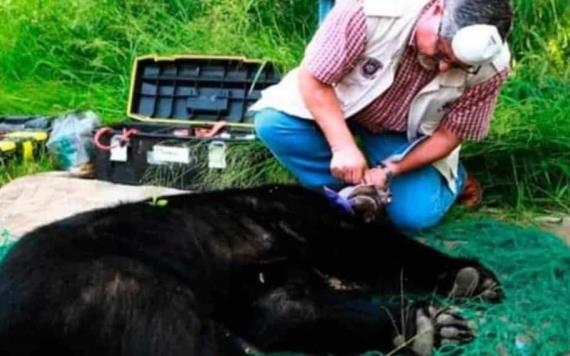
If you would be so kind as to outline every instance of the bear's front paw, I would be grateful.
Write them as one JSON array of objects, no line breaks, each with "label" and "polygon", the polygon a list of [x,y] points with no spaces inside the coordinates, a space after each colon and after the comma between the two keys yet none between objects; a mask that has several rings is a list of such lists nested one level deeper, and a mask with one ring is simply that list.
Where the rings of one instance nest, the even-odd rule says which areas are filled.
[{"label": "bear's front paw", "polygon": [[415,313],[415,335],[407,340],[401,335],[397,336],[394,341],[394,345],[400,349],[404,349],[410,351],[419,356],[427,356],[432,355],[434,349],[446,343],[458,344],[470,342],[474,337],[473,332],[466,320],[448,308],[439,308],[432,306],[418,308]]},{"label": "bear's front paw", "polygon": [[449,294],[449,298],[479,297],[487,301],[498,302],[502,300],[504,296],[499,283],[497,279],[492,272],[481,267],[464,267],[458,271],[452,288]]}]

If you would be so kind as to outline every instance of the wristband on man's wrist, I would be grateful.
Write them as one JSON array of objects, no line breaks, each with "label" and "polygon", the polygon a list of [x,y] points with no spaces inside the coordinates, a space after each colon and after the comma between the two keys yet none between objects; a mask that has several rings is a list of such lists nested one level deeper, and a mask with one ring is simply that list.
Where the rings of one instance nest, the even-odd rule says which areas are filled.
[{"label": "wristband on man's wrist", "polygon": [[386,180],[386,186],[390,186],[389,185],[394,176],[394,175],[393,171],[384,163],[382,162],[377,166],[383,169],[385,171],[387,179]]}]

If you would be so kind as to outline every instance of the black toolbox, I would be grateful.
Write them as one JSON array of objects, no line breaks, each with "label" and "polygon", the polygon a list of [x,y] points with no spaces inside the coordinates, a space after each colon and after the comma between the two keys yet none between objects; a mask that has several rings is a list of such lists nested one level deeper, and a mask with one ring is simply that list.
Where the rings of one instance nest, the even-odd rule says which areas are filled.
[{"label": "black toolbox", "polygon": [[249,146],[256,140],[252,120],[247,114],[248,107],[260,98],[261,90],[280,81],[280,75],[271,63],[235,57],[214,57],[184,56],[166,57],[146,56],[137,59],[133,68],[127,114],[133,121],[99,129],[94,136],[96,151],[96,178],[103,180],[131,185],[152,184],[187,189],[200,189],[209,173],[226,169],[232,151],[242,155],[252,152],[238,146]]}]

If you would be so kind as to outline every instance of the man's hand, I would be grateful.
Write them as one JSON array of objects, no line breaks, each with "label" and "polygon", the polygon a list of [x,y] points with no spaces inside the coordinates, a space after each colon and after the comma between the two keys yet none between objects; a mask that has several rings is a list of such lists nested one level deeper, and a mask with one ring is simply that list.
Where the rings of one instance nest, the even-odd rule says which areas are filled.
[{"label": "man's hand", "polygon": [[333,149],[333,154],[330,166],[333,175],[347,183],[352,184],[360,184],[363,180],[365,171],[367,170],[367,163],[364,156],[356,146],[349,146],[338,149]]},{"label": "man's hand", "polygon": [[376,167],[366,170],[364,177],[364,184],[368,185],[372,185],[380,189],[386,189],[388,181],[388,176],[385,168],[380,167]]}]

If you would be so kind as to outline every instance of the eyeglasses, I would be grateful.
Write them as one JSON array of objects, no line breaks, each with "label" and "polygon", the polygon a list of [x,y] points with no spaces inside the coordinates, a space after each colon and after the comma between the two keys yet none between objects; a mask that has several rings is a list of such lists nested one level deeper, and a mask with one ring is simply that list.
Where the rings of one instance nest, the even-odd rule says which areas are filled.
[{"label": "eyeglasses", "polygon": [[[420,64],[425,69],[430,71],[434,71],[438,69],[439,63],[443,61],[447,63],[453,67],[461,70],[469,74],[474,75],[478,74],[482,66],[473,66],[467,65],[460,63],[455,62],[451,59],[437,46],[438,53],[433,56],[429,56],[424,54],[418,53],[417,57]],[[438,43],[442,38],[441,34],[443,18],[442,17],[439,24],[437,34],[437,39]]]},{"label": "eyeglasses", "polygon": [[455,63],[456,64],[453,64],[455,68],[457,68],[469,74],[474,75],[478,74],[481,69],[481,66],[467,66]]},{"label": "eyeglasses", "polygon": [[448,56],[447,56],[440,51],[435,56],[429,56],[424,54],[418,53],[417,56],[418,61],[423,68],[429,71],[434,71],[438,69],[440,62],[445,62],[449,64],[453,67],[461,70],[467,73],[472,75],[476,75],[481,70],[481,66],[470,66],[455,62],[451,61]]}]

